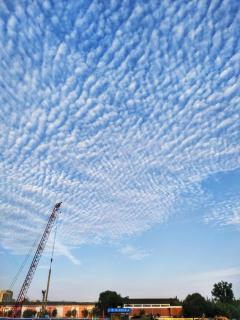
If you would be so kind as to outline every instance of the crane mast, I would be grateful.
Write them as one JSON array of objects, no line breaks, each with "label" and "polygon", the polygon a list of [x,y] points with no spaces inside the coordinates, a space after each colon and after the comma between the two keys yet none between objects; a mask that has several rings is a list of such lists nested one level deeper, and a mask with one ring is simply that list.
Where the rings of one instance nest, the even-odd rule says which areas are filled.
[{"label": "crane mast", "polygon": [[29,288],[35,272],[42,254],[53,226],[54,223],[56,219],[62,202],[58,202],[60,203],[56,203],[53,209],[46,226],[38,246],[27,274],[21,288],[13,308],[13,315],[14,317],[18,316],[21,311],[22,305],[26,296],[27,292]]}]

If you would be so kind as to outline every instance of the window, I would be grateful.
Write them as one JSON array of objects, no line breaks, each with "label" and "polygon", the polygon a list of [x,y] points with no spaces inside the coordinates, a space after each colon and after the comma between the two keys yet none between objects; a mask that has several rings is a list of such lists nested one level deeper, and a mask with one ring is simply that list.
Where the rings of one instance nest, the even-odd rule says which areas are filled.
[{"label": "window", "polygon": [[161,307],[170,307],[170,304],[161,304]]}]

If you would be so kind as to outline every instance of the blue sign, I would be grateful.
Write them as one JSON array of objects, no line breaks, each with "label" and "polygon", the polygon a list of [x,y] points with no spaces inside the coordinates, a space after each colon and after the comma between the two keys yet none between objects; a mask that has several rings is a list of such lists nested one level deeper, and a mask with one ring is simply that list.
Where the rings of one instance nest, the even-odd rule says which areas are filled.
[{"label": "blue sign", "polygon": [[131,312],[131,308],[108,308],[107,311],[109,313],[129,313]]}]

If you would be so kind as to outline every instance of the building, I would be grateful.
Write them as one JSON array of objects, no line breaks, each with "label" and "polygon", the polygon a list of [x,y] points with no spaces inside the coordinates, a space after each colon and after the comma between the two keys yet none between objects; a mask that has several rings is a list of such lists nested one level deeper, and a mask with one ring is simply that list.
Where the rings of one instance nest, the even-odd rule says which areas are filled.
[{"label": "building", "polygon": [[[86,314],[87,312],[89,319],[92,315],[90,314],[95,306],[95,302],[72,302],[58,301],[56,302],[52,301],[48,301],[46,309],[50,316],[54,310],[57,310],[57,317],[67,317],[68,314],[74,310],[75,310],[76,318],[86,318]],[[35,302],[31,301],[24,304],[23,303],[22,310],[22,314],[23,316],[23,312],[27,309],[30,309],[36,311],[36,313],[40,312],[42,305],[41,301],[37,301]],[[10,310],[12,310],[14,303],[0,303],[0,317],[3,316],[7,315]]]},{"label": "building", "polygon": [[175,317],[175,318],[182,317],[182,307],[179,303],[177,299],[169,298],[134,298],[130,298],[128,303],[123,306],[132,310],[130,316],[137,316],[141,314],[157,316],[158,317],[164,317],[168,318]]},{"label": "building", "polygon": [[[170,318],[177,318],[182,317],[182,306],[178,305],[177,299],[155,299],[157,298],[151,299],[150,298],[142,299],[138,298],[134,299],[130,298],[128,303],[123,306],[131,309],[130,317],[134,316],[138,316],[142,314],[148,315],[152,315],[157,317]],[[92,318],[93,314],[93,309],[95,308],[96,302],[81,302],[49,301],[47,304],[47,311],[51,317],[53,310],[56,310],[56,317],[59,318],[70,317],[74,310],[75,318]],[[22,307],[22,314],[26,309],[30,309],[36,311],[36,313],[40,312],[42,305],[41,301],[33,301],[25,303]],[[12,309],[14,302],[10,303],[0,303],[0,316],[6,316]]]},{"label": "building", "polygon": [[9,290],[0,290],[0,302],[11,302],[13,297],[13,292]]}]

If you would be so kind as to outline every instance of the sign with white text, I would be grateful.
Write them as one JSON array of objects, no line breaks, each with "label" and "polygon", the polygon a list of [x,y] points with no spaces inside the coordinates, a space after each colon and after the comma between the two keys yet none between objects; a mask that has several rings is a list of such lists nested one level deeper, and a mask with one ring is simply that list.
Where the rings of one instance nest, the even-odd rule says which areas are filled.
[{"label": "sign with white text", "polygon": [[131,312],[131,308],[108,308],[107,311],[109,313],[129,313]]}]

